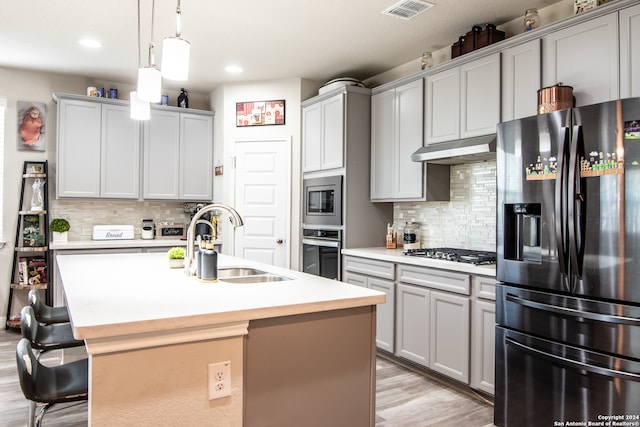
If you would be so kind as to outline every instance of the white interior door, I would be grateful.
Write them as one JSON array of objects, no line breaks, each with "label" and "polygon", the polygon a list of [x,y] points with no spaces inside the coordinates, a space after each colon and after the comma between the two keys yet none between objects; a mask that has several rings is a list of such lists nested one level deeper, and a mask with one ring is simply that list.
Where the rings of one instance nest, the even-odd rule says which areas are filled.
[{"label": "white interior door", "polygon": [[282,267],[289,267],[289,254],[290,193],[290,142],[286,139],[247,140],[235,140],[235,207],[244,220],[244,226],[235,229],[235,256]]}]

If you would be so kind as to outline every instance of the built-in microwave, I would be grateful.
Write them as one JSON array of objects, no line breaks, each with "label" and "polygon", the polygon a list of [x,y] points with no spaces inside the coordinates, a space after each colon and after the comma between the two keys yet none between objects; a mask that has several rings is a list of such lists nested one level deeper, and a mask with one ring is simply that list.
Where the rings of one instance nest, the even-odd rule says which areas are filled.
[{"label": "built-in microwave", "polygon": [[303,224],[307,225],[317,225],[342,226],[342,175],[334,176],[307,179],[303,180],[304,194]]}]

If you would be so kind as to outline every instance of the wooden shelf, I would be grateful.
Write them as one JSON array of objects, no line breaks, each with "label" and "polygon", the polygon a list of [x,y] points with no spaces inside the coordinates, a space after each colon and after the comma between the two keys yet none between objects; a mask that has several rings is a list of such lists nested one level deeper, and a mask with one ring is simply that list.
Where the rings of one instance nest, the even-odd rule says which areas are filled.
[{"label": "wooden shelf", "polygon": [[39,210],[37,211],[19,211],[18,213],[21,215],[46,215],[48,211],[44,210]]},{"label": "wooden shelf", "polygon": [[21,329],[20,320],[7,320],[6,322],[6,326],[8,329],[19,330]]},{"label": "wooden shelf", "polygon": [[38,285],[27,285],[21,284],[13,283],[10,285],[12,289],[22,290],[26,290],[39,289],[39,290],[48,288],[48,284],[47,283],[43,283]]},{"label": "wooden shelf", "polygon": [[48,246],[43,246],[41,247],[15,247],[15,251],[18,252],[43,252],[48,250]]}]

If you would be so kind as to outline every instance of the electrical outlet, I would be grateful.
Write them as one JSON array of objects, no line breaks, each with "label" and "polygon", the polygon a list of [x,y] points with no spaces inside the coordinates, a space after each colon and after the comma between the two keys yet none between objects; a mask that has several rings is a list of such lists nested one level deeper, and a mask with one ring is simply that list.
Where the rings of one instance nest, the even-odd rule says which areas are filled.
[{"label": "electrical outlet", "polygon": [[82,228],[82,235],[85,236],[91,236],[93,232],[94,231],[90,228]]},{"label": "electrical outlet", "polygon": [[224,361],[226,362],[221,362],[209,364],[208,366],[209,400],[212,400],[221,398],[231,396],[231,384],[230,365],[230,361]]}]

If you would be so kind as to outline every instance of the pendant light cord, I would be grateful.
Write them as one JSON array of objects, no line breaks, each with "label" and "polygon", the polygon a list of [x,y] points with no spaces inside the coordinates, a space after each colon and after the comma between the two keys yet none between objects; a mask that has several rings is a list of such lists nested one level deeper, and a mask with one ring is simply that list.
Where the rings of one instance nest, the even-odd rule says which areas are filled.
[{"label": "pendant light cord", "polygon": [[181,37],[181,13],[180,0],[178,0],[177,8],[176,13],[177,13],[176,24],[176,37]]},{"label": "pendant light cord", "polygon": [[137,1],[138,5],[137,26],[138,24],[137,31],[138,41],[137,45],[138,55],[138,68],[142,67],[141,66],[141,48],[140,44],[141,40],[141,29],[140,8],[141,10],[140,4],[140,0]]}]

